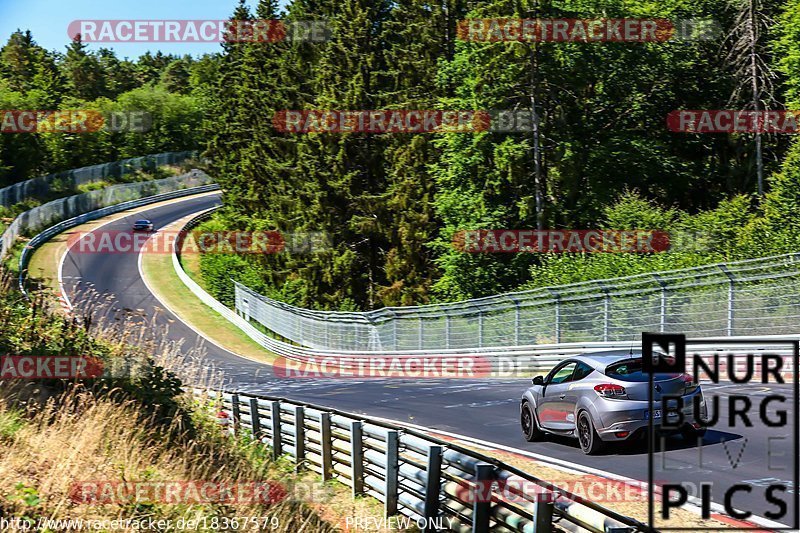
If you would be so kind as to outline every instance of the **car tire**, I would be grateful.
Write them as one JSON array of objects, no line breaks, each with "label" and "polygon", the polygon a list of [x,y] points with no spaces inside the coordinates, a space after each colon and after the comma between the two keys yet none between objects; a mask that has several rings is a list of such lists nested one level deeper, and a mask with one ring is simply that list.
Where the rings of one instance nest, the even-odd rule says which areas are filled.
[{"label": "car tire", "polygon": [[594,455],[601,451],[603,447],[603,442],[597,433],[593,422],[590,415],[587,411],[583,411],[579,414],[576,428],[579,444],[583,453],[587,455]]},{"label": "car tire", "polygon": [[520,421],[523,435],[528,442],[532,442],[540,440],[544,434],[539,427],[532,408],[529,402],[525,401],[521,407],[521,416]]}]

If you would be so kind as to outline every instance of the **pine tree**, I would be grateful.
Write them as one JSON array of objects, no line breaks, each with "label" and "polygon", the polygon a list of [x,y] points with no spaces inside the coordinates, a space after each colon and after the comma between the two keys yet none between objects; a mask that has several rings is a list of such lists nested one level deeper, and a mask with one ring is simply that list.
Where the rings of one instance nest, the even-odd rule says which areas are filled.
[{"label": "pine tree", "polygon": [[107,93],[103,71],[96,55],[86,50],[89,46],[81,41],[80,35],[77,35],[67,49],[62,65],[62,69],[71,94],[77,98],[85,100],[93,100]]}]

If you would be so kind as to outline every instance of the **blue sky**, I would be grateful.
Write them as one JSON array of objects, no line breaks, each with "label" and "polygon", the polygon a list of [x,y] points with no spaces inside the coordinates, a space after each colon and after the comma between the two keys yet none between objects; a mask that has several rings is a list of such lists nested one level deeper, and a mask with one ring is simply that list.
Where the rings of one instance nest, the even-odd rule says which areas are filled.
[{"label": "blue sky", "polygon": [[[71,21],[81,19],[110,20],[207,19],[215,20],[228,18],[239,0],[0,0],[0,42],[4,43],[15,29],[30,30],[38,44],[48,49],[63,52],[69,40],[66,29]],[[135,58],[149,50],[153,52],[160,50],[166,53],[194,55],[221,50],[218,43],[202,44],[180,43],[96,43],[89,46],[94,50],[103,47],[115,49],[118,57]],[[246,0],[251,9],[257,4],[257,0]]]}]

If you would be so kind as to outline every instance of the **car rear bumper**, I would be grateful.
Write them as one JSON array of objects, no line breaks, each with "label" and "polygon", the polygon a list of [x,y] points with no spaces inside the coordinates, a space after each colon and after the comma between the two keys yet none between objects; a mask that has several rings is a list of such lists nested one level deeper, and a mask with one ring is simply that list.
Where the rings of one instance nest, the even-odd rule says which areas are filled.
[{"label": "car rear bumper", "polygon": [[[604,402],[600,414],[601,419],[597,425],[596,430],[602,441],[623,441],[647,431],[649,426],[649,401],[638,401],[613,400]],[[676,414],[672,412],[667,420],[668,425],[664,426],[665,420],[662,412],[662,419],[654,419],[654,425],[661,433],[678,432],[687,426],[702,427],[701,421],[707,419],[707,409],[701,392],[700,391],[684,396],[684,405],[682,409],[683,420]],[[700,408],[696,417],[693,398],[700,394],[699,404]],[[657,410],[662,409],[661,402],[654,402],[653,408]]]}]

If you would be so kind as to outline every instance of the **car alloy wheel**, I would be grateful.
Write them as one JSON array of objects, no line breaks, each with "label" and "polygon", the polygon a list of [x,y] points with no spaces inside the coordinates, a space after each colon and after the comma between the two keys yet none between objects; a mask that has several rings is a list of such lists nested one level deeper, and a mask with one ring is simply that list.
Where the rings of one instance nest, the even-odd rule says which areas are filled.
[{"label": "car alloy wheel", "polygon": [[602,442],[596,433],[592,422],[588,412],[584,411],[579,414],[577,428],[578,438],[581,449],[585,454],[590,455],[597,453],[602,447]]},{"label": "car alloy wheel", "polygon": [[528,402],[523,402],[521,409],[521,424],[523,435],[528,442],[532,442],[537,440],[542,437],[542,433],[537,424],[532,409]]}]

